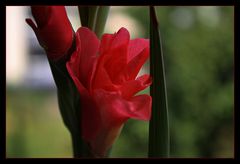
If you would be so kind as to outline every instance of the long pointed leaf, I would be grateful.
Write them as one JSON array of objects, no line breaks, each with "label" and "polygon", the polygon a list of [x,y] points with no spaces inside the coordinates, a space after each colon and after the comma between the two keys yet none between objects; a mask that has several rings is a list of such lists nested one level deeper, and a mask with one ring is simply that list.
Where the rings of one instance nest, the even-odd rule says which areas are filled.
[{"label": "long pointed leaf", "polygon": [[165,75],[163,55],[160,34],[157,19],[154,7],[150,7],[150,73],[153,78],[153,82],[150,88],[150,93],[152,97],[152,117],[150,121],[149,130],[149,157],[169,157],[169,125],[168,114],[167,93]]}]

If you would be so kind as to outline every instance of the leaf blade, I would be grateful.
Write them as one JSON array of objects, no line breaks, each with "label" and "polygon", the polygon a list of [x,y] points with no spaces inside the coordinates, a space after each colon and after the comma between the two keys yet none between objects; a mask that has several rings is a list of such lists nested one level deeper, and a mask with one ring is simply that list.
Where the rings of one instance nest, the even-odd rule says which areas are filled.
[{"label": "leaf blade", "polygon": [[169,141],[170,143],[169,134],[169,125],[168,114],[167,93],[164,62],[162,49],[162,45],[156,14],[154,7],[151,6],[150,9],[150,73],[153,78],[153,82],[150,88],[150,93],[152,97],[152,117],[150,121],[149,128],[149,148],[148,157],[169,157]]}]

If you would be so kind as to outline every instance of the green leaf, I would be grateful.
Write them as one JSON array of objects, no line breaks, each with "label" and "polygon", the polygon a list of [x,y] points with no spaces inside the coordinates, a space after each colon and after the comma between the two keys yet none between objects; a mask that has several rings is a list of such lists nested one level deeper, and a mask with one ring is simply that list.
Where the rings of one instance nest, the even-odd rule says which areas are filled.
[{"label": "green leaf", "polygon": [[104,31],[105,26],[109,12],[110,8],[110,6],[83,6],[85,7],[78,6],[80,16],[81,24],[82,26],[87,27],[96,33],[96,35],[100,38],[102,34]]},{"label": "green leaf", "polygon": [[88,19],[89,17],[88,22],[88,27],[93,31],[95,31],[95,29],[97,17],[99,6],[92,6],[88,8],[88,17],[89,15]]},{"label": "green leaf", "polygon": [[89,11],[87,6],[83,6],[82,8],[82,6],[78,6],[79,13],[81,25],[85,27],[88,27]]},{"label": "green leaf", "polygon": [[75,89],[73,84],[64,67],[63,68],[59,68],[59,65],[50,61],[50,65],[52,72],[57,88],[57,92],[59,108],[65,125],[66,125],[70,132],[73,132],[78,131],[78,127],[76,126],[78,121],[77,115],[75,110],[76,104],[74,104],[75,101],[73,100],[77,97],[73,97],[75,94],[78,98],[77,90]]},{"label": "green leaf", "polygon": [[102,34],[104,31],[105,26],[109,12],[110,8],[110,6],[100,6],[98,10],[96,24],[95,29],[96,35],[100,38]]},{"label": "green leaf", "polygon": [[95,31],[95,29],[97,17],[99,6],[83,6],[85,7],[78,6],[80,16],[81,24],[82,26],[87,27],[93,31]]},{"label": "green leaf", "polygon": [[150,93],[152,97],[152,115],[149,126],[149,148],[148,157],[169,157],[169,127],[168,112],[167,95],[166,82],[164,64],[163,54],[162,49],[162,45],[157,19],[154,7],[150,7],[150,73],[153,79],[153,82],[150,88]]}]

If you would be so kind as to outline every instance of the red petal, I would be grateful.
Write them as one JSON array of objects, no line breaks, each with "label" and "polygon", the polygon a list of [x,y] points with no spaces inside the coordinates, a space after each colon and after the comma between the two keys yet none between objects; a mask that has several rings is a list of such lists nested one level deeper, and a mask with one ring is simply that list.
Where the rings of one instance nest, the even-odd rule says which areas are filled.
[{"label": "red petal", "polygon": [[99,89],[100,90],[95,90],[94,94],[94,98],[98,108],[100,112],[101,122],[97,122],[94,124],[101,125],[97,131],[96,138],[90,141],[93,152],[101,155],[105,153],[111,146],[119,134],[124,123],[128,118],[131,118],[145,120],[149,120],[151,113],[150,114],[151,108],[151,97],[147,95],[142,95],[134,97],[128,101],[123,99],[119,94],[113,92],[109,92]]},{"label": "red petal", "polygon": [[79,78],[80,80],[83,84],[85,86],[88,88],[90,88],[92,80],[93,73],[96,62],[98,49],[99,47],[99,41],[96,35],[91,31],[88,28],[82,27],[78,29],[77,34],[79,34],[79,38],[81,41],[81,51],[79,55],[80,57],[79,61],[80,60],[79,64],[80,74]]},{"label": "red petal", "polygon": [[[81,123],[82,137],[85,141],[89,142],[94,141],[98,133],[101,128],[101,118],[99,109],[96,105],[93,99],[89,93],[83,86],[79,80],[74,76],[71,75],[74,82],[80,94],[81,113]],[[70,72],[69,72],[70,74],[72,73]]]},{"label": "red petal", "polygon": [[122,70],[127,64],[127,54],[129,41],[130,37],[129,33],[125,28],[121,28],[115,36],[112,42],[110,50],[108,51],[110,56],[108,60],[105,59],[106,63],[105,66],[108,73],[114,84],[121,84],[123,80],[121,76],[118,76]]},{"label": "red petal", "polygon": [[107,71],[108,74],[114,84],[120,84],[125,80],[125,76],[121,76],[120,72],[121,73],[123,69],[123,68],[127,66],[127,62],[126,58],[127,54],[127,45],[124,45],[124,46],[111,50],[111,56],[108,61],[105,61],[105,65],[104,66]]},{"label": "red petal", "polygon": [[131,110],[132,115],[131,113],[131,118],[136,119],[138,119],[148,121],[150,120],[151,114],[152,100],[151,96],[144,94],[143,95],[139,95],[132,98],[129,102],[130,102],[129,106],[131,105],[132,108],[130,108],[129,114]]},{"label": "red petal", "polygon": [[[80,27],[82,28],[79,28],[76,34],[76,42],[77,48],[76,52],[72,55],[70,60],[67,64],[69,68],[73,70],[75,75],[79,80],[82,84],[86,88],[89,90],[92,82],[93,74],[94,71],[96,66],[97,58],[96,54],[97,54],[98,49],[99,45],[99,41],[94,33],[92,32],[88,29],[84,27]],[[89,45],[91,45],[91,48],[89,48]]]},{"label": "red petal", "polygon": [[66,67],[70,76],[73,80],[77,88],[80,93],[84,93],[83,95],[87,94],[87,91],[85,87],[80,80],[80,70],[79,65],[80,61],[80,57],[79,53],[81,48],[80,43],[81,42],[79,38],[79,35],[76,35],[76,52],[75,50],[71,57],[69,61],[66,63]]},{"label": "red petal", "polygon": [[135,79],[141,68],[148,58],[149,56],[149,47],[146,47],[144,50],[133,58],[132,59],[127,65],[127,66],[124,72],[125,76],[127,80],[131,80]]},{"label": "red petal", "polygon": [[107,52],[110,48],[113,38],[115,37],[116,33],[114,34],[103,34],[101,40],[101,42],[99,50],[99,54],[103,54]]},{"label": "red petal", "polygon": [[101,39],[101,43],[99,52],[101,53],[99,54],[103,54],[106,53],[106,52],[111,50],[122,46],[123,45],[125,45],[129,43],[129,40],[130,36],[128,30],[122,27],[117,33],[113,34],[104,34]]},{"label": "red petal", "polygon": [[[67,69],[77,88],[79,92],[81,97],[81,101],[82,127],[82,136],[84,140],[88,141],[93,139],[96,134],[97,129],[99,129],[98,124],[100,117],[98,113],[98,108],[96,107],[90,92],[89,87],[91,83],[91,79],[93,74],[94,68],[96,65],[96,58],[97,58],[96,54],[99,46],[99,42],[95,34],[86,28],[82,27],[77,30],[76,36],[76,51],[72,55],[70,59],[66,65]],[[91,45],[91,48],[88,46]]]},{"label": "red petal", "polygon": [[100,89],[101,88],[105,90],[112,91],[116,91],[118,90],[118,86],[114,84],[113,83],[110,77],[109,76],[108,72],[106,71],[105,67],[101,66],[97,68],[96,67],[96,71],[94,79],[96,79],[93,82],[93,87],[92,87],[93,89],[92,90],[96,89]]},{"label": "red petal", "polygon": [[145,39],[140,38],[132,40],[131,40],[129,44],[128,53],[128,62],[129,62],[135,57],[141,53],[145,48],[149,47],[149,39]]},{"label": "red petal", "polygon": [[81,102],[80,101],[81,107],[81,121],[82,137],[84,140],[89,142],[95,139],[98,131],[101,127],[100,128],[101,122],[101,117],[99,112],[100,112],[89,92],[81,83],[77,77],[76,77],[71,68],[70,68],[68,64],[67,67],[68,71],[74,82],[80,94],[80,98]]},{"label": "red petal", "polygon": [[79,53],[80,51],[80,44],[79,35],[77,35],[76,39],[77,49],[72,55],[70,60],[66,65],[67,69],[77,88],[80,94],[81,102],[80,101],[81,107],[81,118],[82,118],[81,122],[82,132],[82,136],[85,141],[90,141],[94,139],[96,135],[96,133],[99,128],[99,122],[101,122],[100,117],[101,119],[99,112],[98,108],[97,108],[93,99],[90,94],[89,90],[83,85],[79,79],[80,75],[80,65],[79,67],[80,57]]},{"label": "red petal", "polygon": [[[41,46],[46,50],[48,57],[52,60],[57,60],[63,57],[67,52],[70,48],[72,44],[74,33],[70,22],[68,19],[66,11],[64,6],[46,6],[48,7],[43,7],[37,8],[39,7],[32,8],[32,11],[36,20],[39,25],[39,27],[34,29],[34,31],[38,39]],[[45,10],[41,13],[40,11],[41,9]],[[45,15],[38,15],[40,14],[47,14]],[[31,27],[33,27],[32,23],[31,22]],[[42,18],[46,16],[46,19]],[[30,23],[29,19],[27,22]],[[40,9],[37,11],[35,10]]]},{"label": "red petal", "polygon": [[118,82],[119,80],[122,84],[123,83],[127,81],[135,79],[137,75],[141,68],[148,58],[149,56],[149,40],[145,39],[134,39],[136,40],[131,40],[129,45],[128,52],[128,63],[126,67],[121,70],[118,74]]},{"label": "red petal", "polygon": [[128,81],[121,86],[121,90],[122,96],[123,97],[126,99],[128,99],[135,95],[138,92],[142,90],[151,85],[152,81],[150,75],[145,74],[145,75],[138,77],[136,80]]},{"label": "red petal", "polygon": [[151,106],[151,96],[146,95],[142,95],[136,96],[128,100],[123,99],[118,93],[114,92],[108,92],[104,90],[100,89],[94,91],[94,98],[98,107],[99,107],[101,114],[101,118],[103,121],[103,127],[106,127],[114,125],[122,124],[128,118],[133,118],[143,120],[149,120],[150,116]]},{"label": "red petal", "polygon": [[[110,86],[113,86],[113,84],[120,84],[119,80],[120,78],[118,76],[127,63],[127,54],[129,39],[130,38],[129,33],[125,28],[121,28],[117,33],[113,35],[107,34],[103,35],[101,42],[100,49],[100,55],[98,60],[98,64],[96,68],[96,73],[94,81],[94,87],[92,87],[96,89],[98,88],[102,88],[106,90],[109,90],[109,85]],[[111,88],[110,90],[114,90],[114,87],[112,88],[110,87]]]},{"label": "red petal", "polygon": [[90,96],[92,95],[82,95],[81,93],[81,110],[82,114],[81,118],[82,118],[81,122],[82,126],[82,136],[84,140],[90,143],[96,139],[98,134],[99,134],[99,130],[103,129],[102,128],[101,126],[102,124],[102,120],[100,111],[98,107],[95,103],[93,97]]}]

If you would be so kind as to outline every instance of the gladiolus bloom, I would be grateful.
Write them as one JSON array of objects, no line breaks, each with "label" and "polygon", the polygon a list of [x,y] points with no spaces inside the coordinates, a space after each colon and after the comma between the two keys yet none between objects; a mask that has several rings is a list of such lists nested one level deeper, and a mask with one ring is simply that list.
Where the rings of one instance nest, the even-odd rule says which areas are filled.
[{"label": "gladiolus bloom", "polygon": [[32,6],[31,9],[34,18],[36,22],[37,26],[34,23],[31,19],[26,19],[26,21],[31,27],[34,31],[37,37],[40,44],[45,50],[47,54],[49,59],[55,61],[62,58],[63,56],[67,55],[68,50],[71,48],[74,36],[74,32],[72,28],[71,24],[67,16],[67,14],[64,6]]},{"label": "gladiolus bloom", "polygon": [[147,87],[151,84],[151,79],[149,75],[143,75],[137,78],[136,77],[139,71],[149,56],[149,40],[145,39],[138,39],[130,40],[129,32],[125,28],[121,28],[116,34],[104,34],[100,42],[96,35],[86,27],[80,27],[76,34],[76,49],[67,63],[67,69],[77,88],[80,94],[81,100],[82,122],[82,137],[90,146],[92,153],[96,156],[105,156],[107,151],[118,136],[125,122],[130,118],[144,120],[149,120],[151,115],[151,110],[152,100],[150,95],[134,95]]}]

